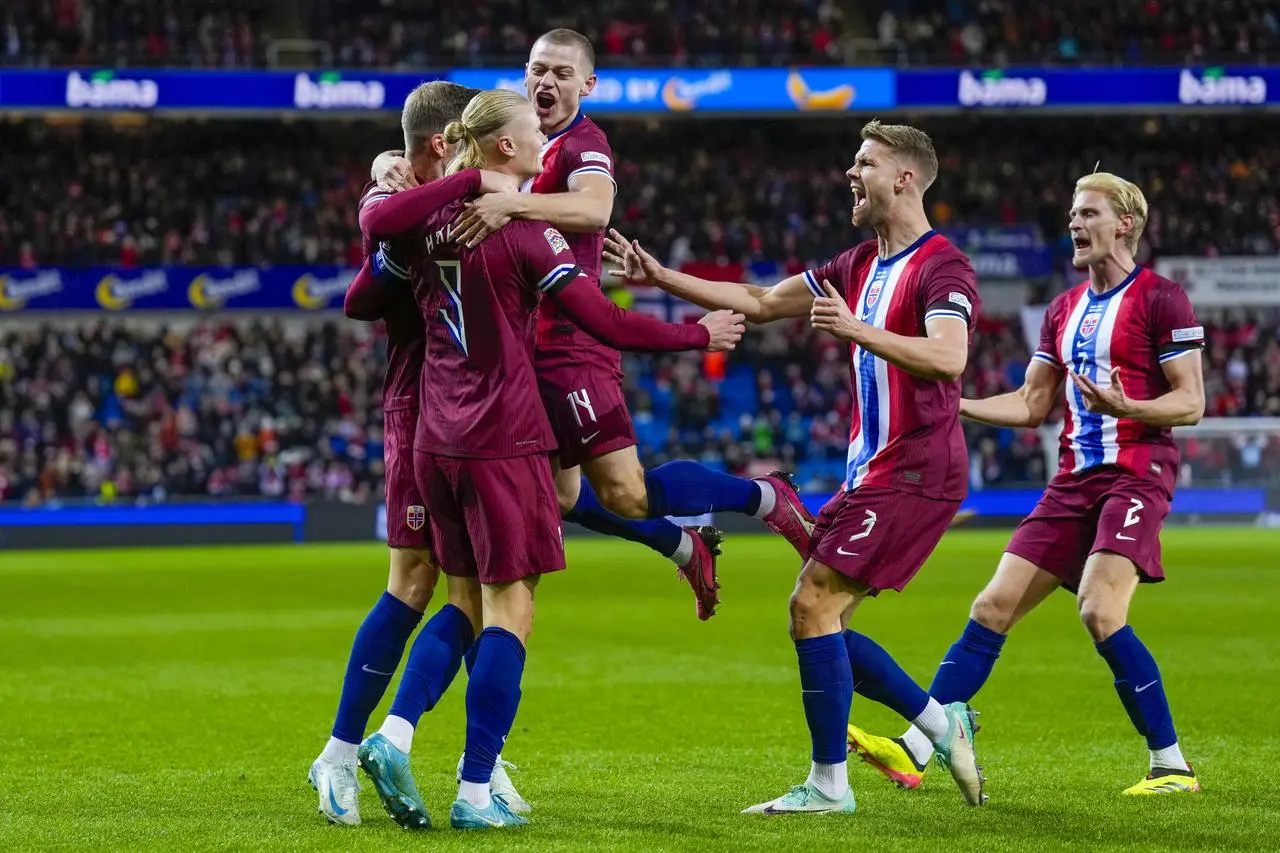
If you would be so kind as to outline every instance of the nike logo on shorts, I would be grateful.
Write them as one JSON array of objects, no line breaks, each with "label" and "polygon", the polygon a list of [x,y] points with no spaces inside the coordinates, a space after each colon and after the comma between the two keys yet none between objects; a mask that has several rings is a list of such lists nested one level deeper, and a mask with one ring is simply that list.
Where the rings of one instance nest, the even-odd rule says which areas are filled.
[{"label": "nike logo on shorts", "polygon": [[848,556],[858,556],[858,552],[849,552],[844,550],[842,546],[837,548],[837,553],[841,555]]},{"label": "nike logo on shorts", "polygon": [[1115,537],[1117,540],[1130,541],[1136,541],[1134,537],[1127,536],[1122,533],[1117,533]]},{"label": "nike logo on shorts", "polygon": [[581,443],[585,445],[586,444],[591,441],[599,435],[601,431],[597,431],[586,437],[581,438]]}]

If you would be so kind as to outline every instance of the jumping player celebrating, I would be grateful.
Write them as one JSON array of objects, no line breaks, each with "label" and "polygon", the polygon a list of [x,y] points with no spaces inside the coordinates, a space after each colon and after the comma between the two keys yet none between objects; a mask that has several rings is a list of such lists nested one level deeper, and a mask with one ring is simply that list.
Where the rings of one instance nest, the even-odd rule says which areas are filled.
[{"label": "jumping player celebrating", "polygon": [[[422,412],[415,435],[416,471],[440,565],[451,578],[478,579],[484,630],[479,634],[467,692],[467,738],[458,797],[451,810],[451,823],[458,828],[485,829],[526,823],[490,785],[495,762],[515,717],[538,577],[564,568],[559,515],[548,456],[554,445],[545,410],[538,404],[533,358],[537,306],[543,297],[554,298],[572,320],[614,346],[644,351],[731,350],[742,334],[741,317],[727,311],[709,313],[698,325],[670,324],[621,311],[580,270],[563,236],[544,222],[513,221],[474,249],[453,240],[461,202],[438,207],[434,186],[424,186],[390,197],[364,216],[370,236],[380,239],[420,233],[427,261],[435,267],[435,279],[414,278],[414,293],[427,326],[426,358],[421,377]],[[441,183],[466,179],[473,193],[482,187],[481,165],[526,180],[541,172],[542,135],[531,104],[518,94],[495,90],[474,97],[459,120],[447,125],[444,138],[459,149],[448,171],[459,173]],[[455,643],[418,674],[444,691],[458,669],[466,644]],[[414,804],[424,821],[430,823],[420,798]]]},{"label": "jumping player celebrating", "polygon": [[[985,683],[1012,627],[1059,586],[1076,593],[1081,621],[1114,675],[1114,686],[1129,717],[1149,747],[1150,774],[1123,793],[1145,795],[1199,791],[1196,775],[1181,753],[1161,675],[1153,657],[1128,624],[1129,605],[1139,583],[1163,581],[1159,536],[1172,499],[1180,459],[1170,428],[1199,422],[1205,406],[1201,356],[1205,335],[1182,288],[1135,263],[1134,254],[1147,219],[1147,203],[1139,187],[1110,173],[1095,173],[1077,181],[1070,220],[1074,265],[1089,272],[1089,279],[1055,298],[1046,311],[1040,341],[1019,391],[981,400],[962,400],[963,417],[1002,427],[1038,428],[1065,382],[1067,409],[1060,440],[1060,468],[1033,512],[1018,526],[991,581],[973,603],[968,624],[937,670],[930,692],[941,701],[969,701]],[[896,739],[869,735],[850,725],[850,748],[903,787],[916,787],[927,768],[928,750],[915,728]]]},{"label": "jumping player celebrating", "polygon": [[[681,530],[665,516],[696,516],[712,512],[733,512],[754,515],[802,552],[814,522],[785,474],[774,474],[753,480],[714,471],[694,461],[678,460],[646,472],[638,459],[636,434],[624,400],[620,354],[573,325],[551,300],[540,311],[536,362],[541,396],[557,439],[557,494],[564,517],[598,532],[642,542],[672,560],[696,593],[698,618],[709,619],[718,603],[715,561],[720,535],[709,528]],[[595,88],[594,51],[589,40],[573,30],[557,29],[544,34],[533,45],[526,68],[526,89],[548,140],[543,150],[544,171],[525,185],[527,192],[487,194],[468,205],[459,222],[456,239],[472,247],[512,219],[544,220],[561,230],[586,274],[598,280],[605,228],[611,216],[615,190],[612,153],[605,134],[581,109],[581,99]]]},{"label": "jumping player celebrating", "polygon": [[874,120],[862,129],[863,142],[848,173],[854,200],[852,223],[872,228],[877,235],[823,266],[792,277],[771,288],[710,282],[665,269],[635,244],[612,231],[608,253],[629,278],[647,281],[703,307],[733,308],[754,323],[810,315],[813,326],[850,343],[855,404],[845,486],[821,511],[790,606],[791,632],[798,655],[803,704],[812,739],[812,765],[808,779],[779,798],[746,809],[749,814],[853,812],[856,803],[847,778],[845,729],[854,691],[888,705],[924,730],[942,760],[949,765],[967,803],[982,803],[982,780],[973,749],[973,712],[963,703],[944,705],[916,685],[886,651],[866,636],[846,628],[849,617],[864,599],[887,589],[902,590],[928,557],[955,516],[967,489],[968,455],[958,417],[960,384],[978,304],[974,273],[965,255],[928,225],[922,196],[937,175],[937,157],[928,135],[910,126],[885,126]]}]

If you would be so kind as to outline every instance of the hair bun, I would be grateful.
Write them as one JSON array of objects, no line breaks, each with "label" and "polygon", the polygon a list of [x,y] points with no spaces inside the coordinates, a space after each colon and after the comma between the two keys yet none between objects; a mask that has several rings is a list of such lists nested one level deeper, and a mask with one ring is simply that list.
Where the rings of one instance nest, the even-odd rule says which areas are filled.
[{"label": "hair bun", "polygon": [[443,133],[446,144],[455,145],[472,137],[471,131],[461,120],[455,120],[449,122],[444,129]]}]

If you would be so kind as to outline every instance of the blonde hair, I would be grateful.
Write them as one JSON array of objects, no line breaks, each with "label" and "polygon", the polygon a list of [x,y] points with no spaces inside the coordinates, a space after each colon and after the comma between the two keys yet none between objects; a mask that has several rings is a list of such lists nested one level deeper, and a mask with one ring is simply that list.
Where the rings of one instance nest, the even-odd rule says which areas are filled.
[{"label": "blonde hair", "polygon": [[862,128],[861,137],[864,141],[873,140],[882,144],[908,159],[917,167],[921,184],[921,192],[926,191],[938,176],[938,159],[932,140],[925,132],[908,125],[884,125],[877,119],[873,119]]},{"label": "blonde hair", "polygon": [[1117,217],[1132,216],[1133,226],[1123,239],[1130,251],[1136,252],[1142,234],[1148,219],[1148,204],[1142,191],[1137,185],[1111,173],[1094,172],[1079,179],[1075,186],[1075,195],[1088,191],[1098,192],[1106,197]]},{"label": "blonde hair", "polygon": [[475,95],[479,94],[479,90],[444,81],[434,81],[420,84],[407,96],[403,106],[401,120],[406,156],[414,157],[434,134],[442,133],[447,123],[458,118]]},{"label": "blonde hair", "polygon": [[446,143],[458,146],[454,159],[445,170],[448,175],[470,168],[480,168],[486,164],[485,144],[515,118],[520,111],[529,107],[529,101],[521,94],[508,90],[495,89],[483,91],[472,99],[463,112],[460,119],[451,122],[443,129]]}]

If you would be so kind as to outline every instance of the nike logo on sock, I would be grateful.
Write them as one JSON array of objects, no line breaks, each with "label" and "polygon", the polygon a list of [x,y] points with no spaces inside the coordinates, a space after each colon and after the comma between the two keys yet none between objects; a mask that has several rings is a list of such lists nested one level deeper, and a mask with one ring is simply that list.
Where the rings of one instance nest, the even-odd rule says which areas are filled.
[{"label": "nike logo on sock", "polygon": [[1135,693],[1140,693],[1157,683],[1158,679],[1150,682],[1140,687],[1135,687]]},{"label": "nike logo on sock", "polygon": [[367,673],[391,677],[394,673],[392,672],[384,672],[376,670],[371,668],[367,665],[362,665],[362,670]]}]

